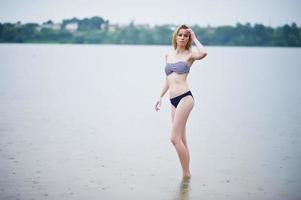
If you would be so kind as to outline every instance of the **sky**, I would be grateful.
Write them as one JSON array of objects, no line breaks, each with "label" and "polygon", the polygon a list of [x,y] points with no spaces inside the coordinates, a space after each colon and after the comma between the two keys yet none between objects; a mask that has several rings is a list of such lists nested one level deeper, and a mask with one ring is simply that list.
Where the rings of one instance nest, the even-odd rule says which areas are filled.
[{"label": "sky", "polygon": [[206,0],[208,1],[200,0],[46,0],[0,0],[0,23],[9,22],[14,23],[18,21],[22,23],[27,23],[32,22],[40,24],[49,20],[56,22],[62,22],[63,19],[70,19],[74,17],[81,19],[96,16],[109,20],[110,24],[127,24],[132,21],[136,24],[148,24],[152,25],[173,24],[177,25],[183,23],[188,25],[211,26],[234,25],[238,23],[244,24],[248,22],[253,25],[256,23],[274,27],[290,24],[294,22],[301,27],[301,0]]}]

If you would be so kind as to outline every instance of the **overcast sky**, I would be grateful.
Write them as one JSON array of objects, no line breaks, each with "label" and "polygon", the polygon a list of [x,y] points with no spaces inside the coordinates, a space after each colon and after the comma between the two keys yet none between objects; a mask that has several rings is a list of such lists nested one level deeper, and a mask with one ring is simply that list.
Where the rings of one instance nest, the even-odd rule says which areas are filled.
[{"label": "overcast sky", "polygon": [[283,25],[283,24],[295,22],[299,26],[301,26],[301,0],[206,0],[208,1],[200,0],[110,0],[106,1],[102,0],[50,0],[46,1],[40,0],[0,0],[0,23],[21,21],[23,23],[33,22],[40,23],[50,20],[56,22],[60,22],[64,19],[68,19],[76,17],[80,19],[95,16],[99,16],[110,21],[110,23],[128,24],[132,20],[137,24],[143,24],[147,23],[152,25],[157,24],[176,24],[185,23],[189,25],[197,24],[201,26],[207,26],[234,25],[238,22],[243,24],[249,21],[252,25],[258,23],[274,27]]}]

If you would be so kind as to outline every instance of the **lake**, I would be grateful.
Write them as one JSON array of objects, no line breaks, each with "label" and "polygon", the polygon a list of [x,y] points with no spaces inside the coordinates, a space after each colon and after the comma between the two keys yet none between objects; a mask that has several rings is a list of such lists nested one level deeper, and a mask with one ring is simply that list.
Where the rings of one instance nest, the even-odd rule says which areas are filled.
[{"label": "lake", "polygon": [[162,109],[156,113],[153,106],[163,86],[165,61],[164,54],[170,50],[171,46],[89,45],[25,44],[0,44],[0,199],[156,199],[191,200],[208,199],[233,200],[250,199],[297,200],[301,199],[301,92],[301,48],[233,47],[205,47],[208,53],[207,58],[194,62],[187,80],[195,100],[195,104],[187,124],[187,138],[190,151],[192,179],[188,182],[181,182],[181,167],[175,150],[170,141],[171,118],[168,94],[163,100]]}]

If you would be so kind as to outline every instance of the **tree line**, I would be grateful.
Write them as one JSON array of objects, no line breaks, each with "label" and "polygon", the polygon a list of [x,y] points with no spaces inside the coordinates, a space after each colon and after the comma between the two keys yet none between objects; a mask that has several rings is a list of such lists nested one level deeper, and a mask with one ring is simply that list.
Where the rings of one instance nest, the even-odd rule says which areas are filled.
[{"label": "tree line", "polygon": [[[50,20],[42,24],[32,23],[21,24],[21,22],[13,23],[0,23],[0,43],[76,43],[80,44],[84,43],[97,44],[133,44],[156,45],[171,45],[172,34],[177,25],[173,24],[157,25],[153,26],[136,24],[133,21],[126,25],[111,24],[106,20],[101,17],[95,16],[95,17],[80,19],[75,18],[63,20],[62,23],[55,24]],[[202,27],[195,25],[191,26],[200,41],[205,45],[234,46],[280,46],[301,47],[301,27],[298,27],[296,23],[288,24],[274,28],[260,24],[251,25],[250,23],[241,24],[237,22],[235,26],[226,26],[210,27],[212,26]]]}]

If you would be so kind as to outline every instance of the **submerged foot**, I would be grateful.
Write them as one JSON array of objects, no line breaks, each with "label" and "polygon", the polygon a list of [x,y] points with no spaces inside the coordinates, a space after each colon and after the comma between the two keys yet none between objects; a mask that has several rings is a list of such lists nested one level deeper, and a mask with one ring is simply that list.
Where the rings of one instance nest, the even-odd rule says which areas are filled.
[{"label": "submerged foot", "polygon": [[183,180],[189,180],[191,178],[191,174],[189,173],[185,173],[187,174],[183,174]]}]

